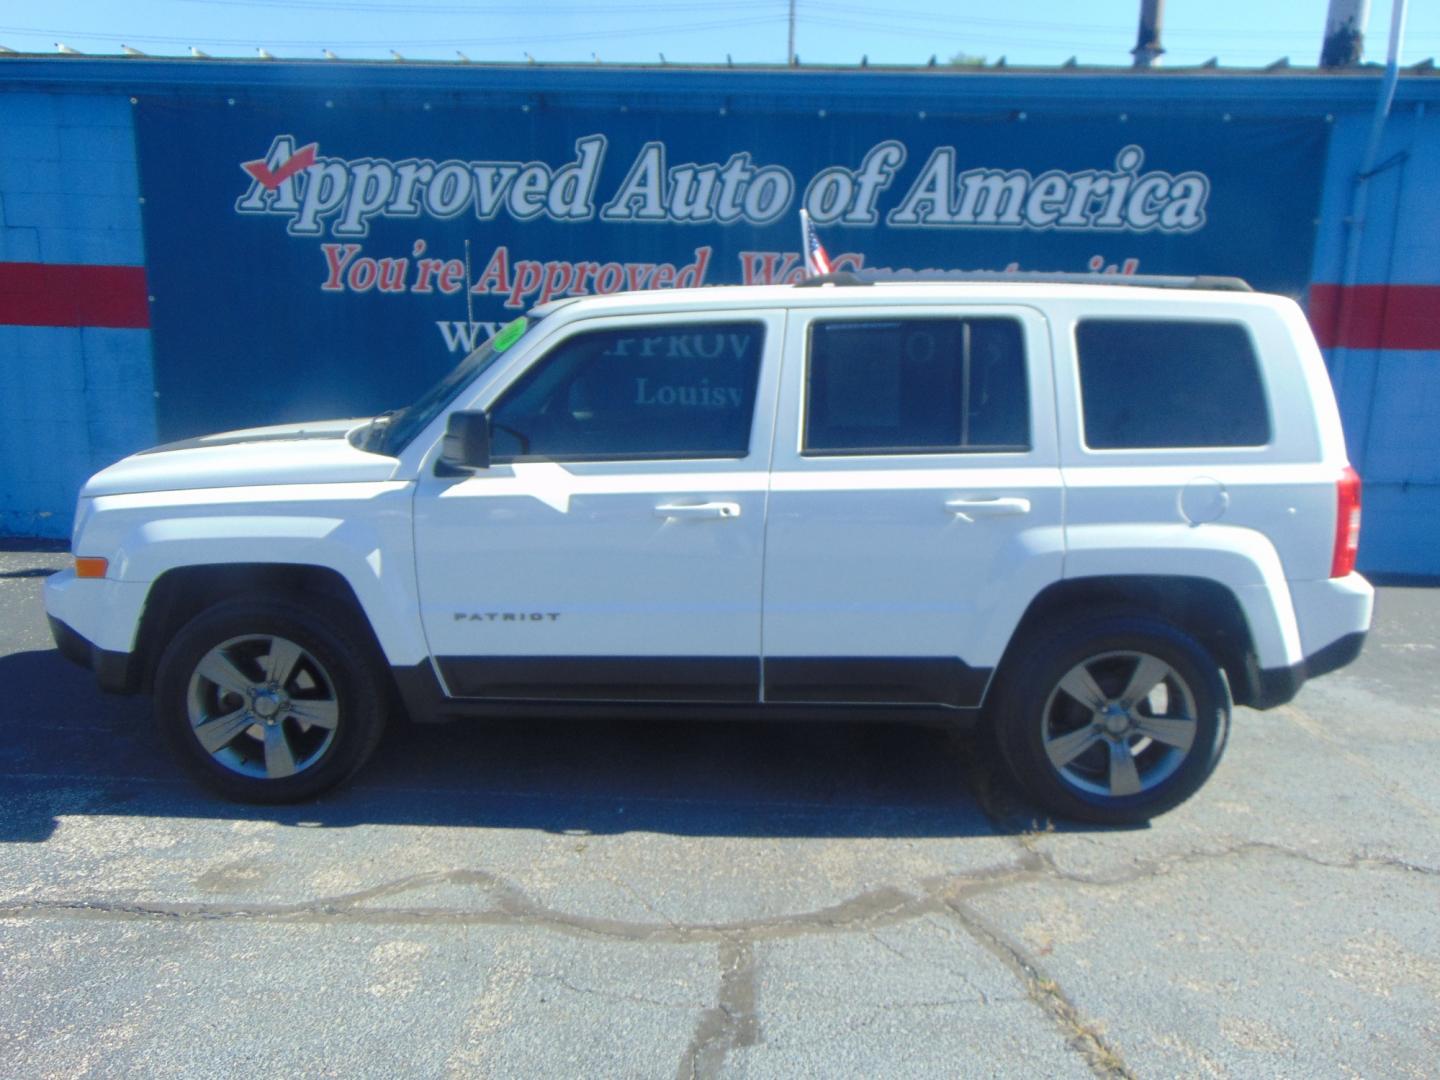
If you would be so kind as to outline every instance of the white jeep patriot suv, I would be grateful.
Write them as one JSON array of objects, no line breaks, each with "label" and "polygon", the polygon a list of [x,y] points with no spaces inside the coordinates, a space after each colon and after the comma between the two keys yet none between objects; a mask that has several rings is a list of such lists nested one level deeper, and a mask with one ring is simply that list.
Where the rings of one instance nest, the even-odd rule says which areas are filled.
[{"label": "white jeep patriot suv", "polygon": [[808,287],[710,288],[555,301],[510,324],[410,407],[370,419],[275,427],[197,438],[134,455],[95,475],[81,491],[73,539],[75,566],[48,579],[45,600],[60,650],[94,669],[106,691],[153,693],[159,725],[182,765],[225,796],[261,802],[304,799],[352,775],[373,751],[392,703],[418,718],[595,711],[811,716],[824,711],[988,722],[1013,777],[1052,812],[1100,822],[1135,822],[1174,807],[1202,786],[1224,749],[1232,702],[1264,709],[1290,700],[1304,681],[1355,659],[1371,620],[1373,589],[1354,570],[1361,496],[1322,359],[1299,307],[1230,279],[1019,279],[871,284],[832,274]]}]

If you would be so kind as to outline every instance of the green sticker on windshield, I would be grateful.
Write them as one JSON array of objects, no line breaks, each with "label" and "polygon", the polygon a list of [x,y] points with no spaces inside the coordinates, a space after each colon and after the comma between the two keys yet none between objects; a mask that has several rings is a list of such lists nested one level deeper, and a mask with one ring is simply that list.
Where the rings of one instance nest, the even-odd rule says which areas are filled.
[{"label": "green sticker on windshield", "polygon": [[526,331],[528,324],[527,318],[522,316],[505,325],[494,336],[491,341],[492,348],[498,353],[503,352],[516,343]]}]

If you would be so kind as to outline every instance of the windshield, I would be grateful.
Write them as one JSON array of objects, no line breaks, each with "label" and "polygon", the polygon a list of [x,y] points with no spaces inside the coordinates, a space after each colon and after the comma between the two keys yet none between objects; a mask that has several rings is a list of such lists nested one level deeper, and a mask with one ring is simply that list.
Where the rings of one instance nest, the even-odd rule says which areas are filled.
[{"label": "windshield", "polygon": [[479,375],[486,370],[505,352],[520,340],[536,320],[523,316],[501,327],[494,336],[469,354],[411,405],[376,418],[374,428],[366,439],[367,445],[390,455],[398,454]]}]

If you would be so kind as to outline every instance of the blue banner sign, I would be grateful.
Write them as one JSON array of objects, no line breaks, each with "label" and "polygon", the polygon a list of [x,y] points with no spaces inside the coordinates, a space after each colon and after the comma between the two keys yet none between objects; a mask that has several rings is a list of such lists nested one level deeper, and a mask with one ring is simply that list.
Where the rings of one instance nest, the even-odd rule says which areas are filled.
[{"label": "blue banner sign", "polygon": [[836,268],[901,273],[911,270],[1040,270],[1241,275],[1263,289],[1301,296],[1308,282],[1326,139],[1324,122],[1093,117],[926,119],[924,113],[744,116],[649,109],[495,109],[396,102],[336,109],[165,100],[141,100],[137,118],[161,433],[166,437],[317,416],[365,415],[403,404],[516,314],[553,298],[709,284],[788,283],[804,276],[798,210],[808,209]]}]

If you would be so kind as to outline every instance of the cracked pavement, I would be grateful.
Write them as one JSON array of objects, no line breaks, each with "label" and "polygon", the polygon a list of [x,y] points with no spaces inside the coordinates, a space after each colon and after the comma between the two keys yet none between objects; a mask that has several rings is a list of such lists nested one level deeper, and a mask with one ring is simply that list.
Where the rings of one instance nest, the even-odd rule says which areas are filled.
[{"label": "cracked pavement", "polygon": [[1375,633],[1357,665],[1309,685],[1292,705],[1263,714],[1239,709],[1225,761],[1196,799],[1142,830],[1049,824],[994,772],[980,742],[929,728],[587,721],[394,726],[375,761],[351,786],[311,805],[262,809],[220,803],[189,786],[161,752],[143,700],[104,697],[51,647],[37,595],[60,552],[0,550],[0,793],[0,1076],[549,1075],[652,1077],[883,1076],[1440,1076],[1440,589],[1382,588]]}]

